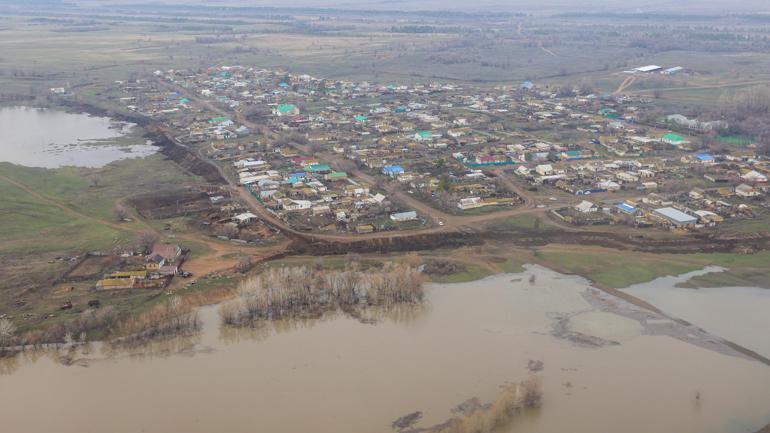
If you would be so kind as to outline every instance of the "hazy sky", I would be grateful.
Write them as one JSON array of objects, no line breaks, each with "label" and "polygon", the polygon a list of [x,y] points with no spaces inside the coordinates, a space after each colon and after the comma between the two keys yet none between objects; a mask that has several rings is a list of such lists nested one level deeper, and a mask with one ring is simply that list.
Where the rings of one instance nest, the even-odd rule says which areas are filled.
[{"label": "hazy sky", "polygon": [[567,10],[640,12],[660,11],[685,13],[722,12],[742,12],[749,11],[770,13],[770,0],[282,0],[101,0],[69,0],[89,4],[119,3],[126,4],[134,3],[187,4],[218,6],[261,6],[296,7],[307,6],[352,9],[433,10],[494,11],[532,11],[541,10],[562,11]]},{"label": "hazy sky", "polygon": [[665,12],[687,13],[756,12],[770,13],[770,0],[0,0],[0,5],[14,4],[19,5],[42,4],[59,2],[86,6],[90,7],[117,4],[125,5],[141,3],[175,5],[182,4],[216,6],[262,6],[285,7],[308,7],[354,9],[399,10],[449,10],[471,12],[498,12],[537,11],[560,12],[568,11]]}]

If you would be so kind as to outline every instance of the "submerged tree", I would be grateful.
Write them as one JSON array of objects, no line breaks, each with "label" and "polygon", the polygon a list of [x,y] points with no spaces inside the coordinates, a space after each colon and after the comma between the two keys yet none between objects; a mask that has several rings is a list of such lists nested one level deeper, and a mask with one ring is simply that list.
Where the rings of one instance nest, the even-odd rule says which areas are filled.
[{"label": "submerged tree", "polygon": [[0,352],[2,352],[4,348],[13,344],[16,332],[16,328],[14,324],[8,319],[4,318],[0,320]]},{"label": "submerged tree", "polygon": [[260,275],[242,282],[239,288],[239,294],[237,298],[223,305],[220,309],[220,317],[226,325],[248,325],[260,320],[274,320],[286,317],[313,317],[326,311],[338,309],[345,311],[351,311],[358,307],[414,303],[422,302],[423,296],[423,281],[422,274],[408,265],[385,264],[381,270],[361,271],[357,262],[352,262],[343,270],[325,270],[307,266],[271,268]]}]

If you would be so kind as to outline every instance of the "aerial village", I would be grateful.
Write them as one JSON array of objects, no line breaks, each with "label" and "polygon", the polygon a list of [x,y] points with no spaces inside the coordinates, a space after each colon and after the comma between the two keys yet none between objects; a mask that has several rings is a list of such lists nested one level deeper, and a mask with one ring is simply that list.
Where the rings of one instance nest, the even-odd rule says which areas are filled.
[{"label": "aerial village", "polygon": [[[476,215],[521,208],[542,208],[561,225],[624,225],[641,229],[678,230],[708,230],[729,220],[750,219],[767,210],[769,162],[757,157],[753,143],[719,153],[704,145],[703,136],[728,127],[722,122],[707,122],[670,112],[652,121],[649,115],[656,102],[651,98],[596,93],[591,89],[540,86],[530,82],[491,88],[476,88],[436,82],[414,85],[327,80],[306,75],[244,66],[217,66],[205,70],[161,70],[146,78],[115,82],[108,94],[127,109],[167,125],[175,140],[217,162],[240,189],[254,198],[265,211],[296,231],[350,235],[411,230],[445,224],[437,215]],[[223,190],[206,191],[212,205],[229,208],[212,224],[230,225],[229,238],[238,241],[239,230],[261,224],[261,217],[236,202]],[[652,66],[626,71],[630,74],[686,74],[685,68]]]}]

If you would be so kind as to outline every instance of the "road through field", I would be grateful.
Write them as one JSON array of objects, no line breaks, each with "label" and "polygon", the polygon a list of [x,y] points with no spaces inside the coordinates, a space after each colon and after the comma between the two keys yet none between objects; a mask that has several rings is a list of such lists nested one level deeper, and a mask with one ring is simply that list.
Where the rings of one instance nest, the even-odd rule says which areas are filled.
[{"label": "road through field", "polygon": [[65,205],[52,198],[40,193],[17,181],[4,175],[0,175],[0,179],[5,181],[20,189],[31,196],[35,198],[60,209],[70,215],[78,218],[82,218],[97,224],[104,225],[117,230],[126,231],[138,231],[137,228],[127,226],[105,220],[80,212]]}]

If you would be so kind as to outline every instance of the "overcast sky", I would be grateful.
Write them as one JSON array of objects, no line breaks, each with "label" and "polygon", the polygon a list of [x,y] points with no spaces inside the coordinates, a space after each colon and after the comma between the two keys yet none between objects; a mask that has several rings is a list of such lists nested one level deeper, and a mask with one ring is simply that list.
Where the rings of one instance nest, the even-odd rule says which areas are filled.
[{"label": "overcast sky", "polygon": [[770,0],[284,0],[153,0],[157,2],[177,2],[215,5],[232,4],[230,5],[309,6],[354,9],[370,8],[407,10],[424,9],[448,9],[469,11],[498,10],[512,11],[523,10],[562,9],[636,11],[673,11],[689,13],[724,11],[755,11],[770,12]]}]

